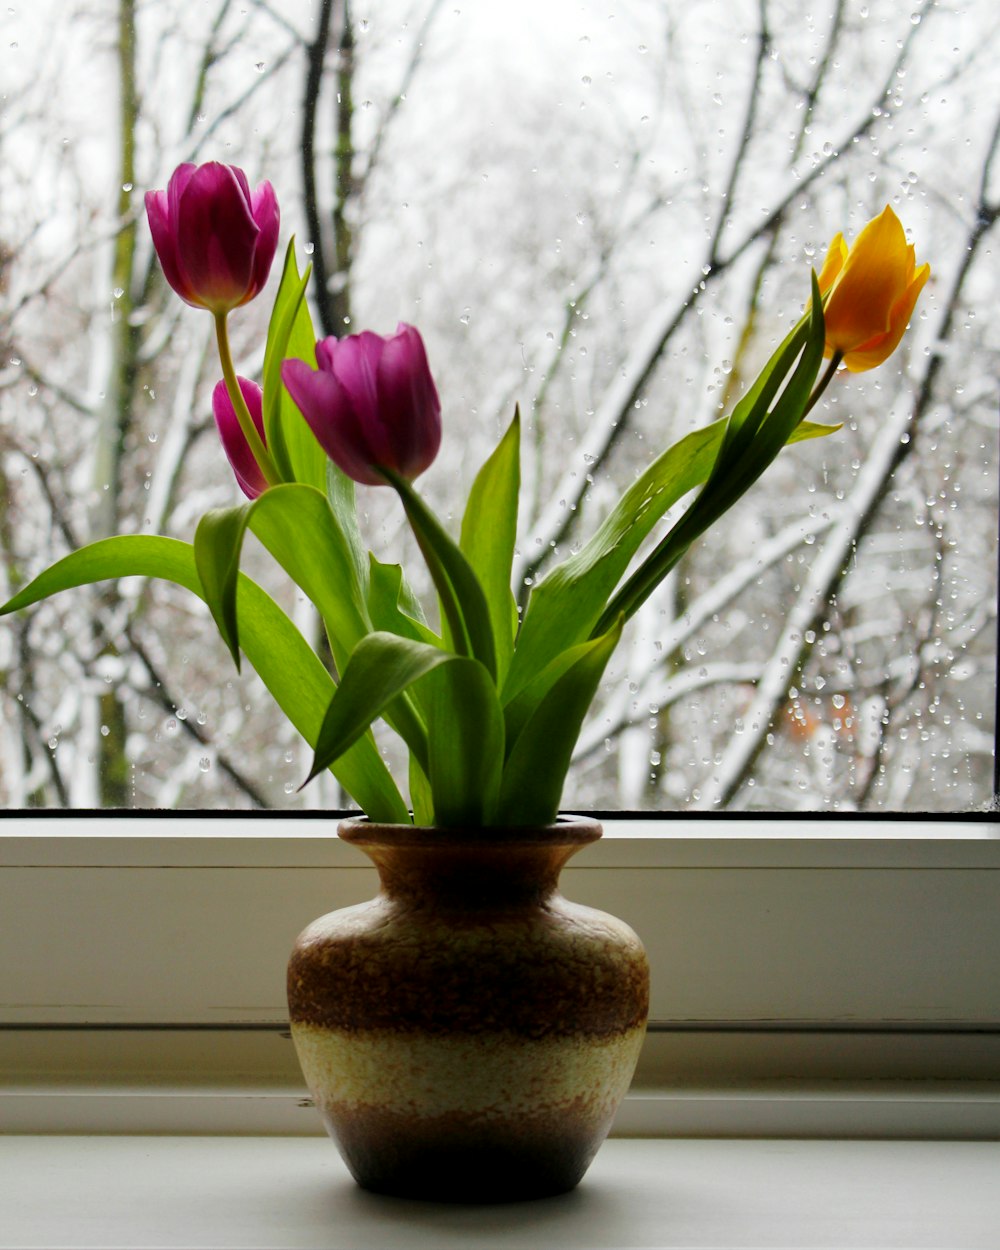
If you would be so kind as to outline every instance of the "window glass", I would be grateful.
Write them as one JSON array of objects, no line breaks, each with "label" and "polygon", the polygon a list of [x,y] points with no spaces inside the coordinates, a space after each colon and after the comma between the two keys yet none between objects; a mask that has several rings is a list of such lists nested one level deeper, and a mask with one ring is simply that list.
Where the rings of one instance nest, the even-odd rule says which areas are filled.
[{"label": "window glass", "polygon": [[[519,405],[526,424],[516,587],[521,595],[591,535],[618,495],[667,444],[728,411],[799,314],[834,234],[850,239],[889,203],[932,274],[901,348],[874,372],[837,375],[812,416],[843,425],[838,434],[788,449],[723,523],[697,543],[628,628],[581,739],[564,807],[658,810],[965,811],[991,799],[996,638],[997,424],[996,214],[1000,196],[995,75],[1000,39],[994,0],[822,0],[624,0],[454,5],[431,0],[157,0],[40,0],[7,8],[0,138],[0,593],[5,597],[64,551],[113,533],[151,532],[189,539],[202,512],[240,500],[212,423],[210,395],[219,375],[209,318],[181,304],[164,283],[150,245],[142,201],[181,161],[226,160],[274,183],[282,205],[282,248],[292,233],[319,279],[310,289],[315,323],[328,335],[411,322],[421,327],[444,406],[445,446],[419,487],[455,531],[472,477]],[[132,580],[68,593],[0,624],[0,803],[7,807],[330,807],[344,801],[329,775],[297,794],[310,754],[251,673],[238,676],[201,603],[168,583]],[[400,558],[428,602],[426,579],[391,491],[360,490],[365,536],[382,560]],[[258,372],[277,264],[266,295],[230,319],[239,373]],[[246,566],[313,637],[318,627],[268,559],[248,545]]]}]

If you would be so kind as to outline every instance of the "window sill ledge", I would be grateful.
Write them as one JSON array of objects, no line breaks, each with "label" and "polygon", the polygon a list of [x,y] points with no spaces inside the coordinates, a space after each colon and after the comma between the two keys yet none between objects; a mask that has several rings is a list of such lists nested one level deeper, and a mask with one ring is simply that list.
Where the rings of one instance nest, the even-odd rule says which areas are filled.
[{"label": "window sill ledge", "polygon": [[[699,1084],[691,1081],[665,1086],[633,1086],[620,1109],[611,1133],[614,1138],[820,1139],[971,1141],[1000,1141],[1000,1082],[983,1080],[804,1081],[788,1079]],[[97,1080],[88,1082],[24,1081],[0,1085],[0,1123],[4,1136],[175,1136],[324,1138],[321,1123],[300,1083],[289,1084],[182,1084],[165,1079],[156,1083]]]},{"label": "window sill ledge", "polygon": [[1000,1162],[1000,1145],[986,1142],[762,1141],[616,1139],[606,1143],[580,1188],[560,1198],[503,1207],[447,1207],[374,1197],[356,1188],[329,1142],[315,1138],[121,1137],[11,1137],[0,1139],[0,1250],[52,1247],[206,1248],[295,1250],[381,1247],[496,1250],[545,1245],[547,1249],[605,1247],[829,1247],[950,1247],[961,1250],[995,1247],[1000,1218],[1000,1192],[994,1183]]}]

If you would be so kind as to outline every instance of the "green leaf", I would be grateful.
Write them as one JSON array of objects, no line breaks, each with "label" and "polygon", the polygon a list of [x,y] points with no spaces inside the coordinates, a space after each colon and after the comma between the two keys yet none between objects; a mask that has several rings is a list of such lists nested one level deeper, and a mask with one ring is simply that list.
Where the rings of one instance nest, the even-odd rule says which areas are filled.
[{"label": "green leaf", "polygon": [[[729,418],[723,418],[686,436],[660,455],[625,493],[585,547],[553,570],[532,592],[503,690],[503,703],[508,704],[566,648],[589,637],[600,620],[606,628],[620,605],[613,607],[607,603],[640,546],[660,518],[689,491],[707,481],[717,461],[729,424]],[[835,432],[839,427],[804,421],[787,428],[786,445]],[[811,337],[809,352],[815,351],[815,340]],[[803,377],[811,366],[807,360]]]},{"label": "green leaf", "polygon": [[[382,564],[369,552],[371,573],[369,578],[368,609],[374,631],[388,632],[441,650],[441,641],[425,624],[420,606],[405,582],[401,566]],[[422,683],[418,683],[389,705],[383,713],[384,718],[408,744],[416,742],[418,750],[422,743],[426,750],[428,708]],[[417,804],[411,768],[411,799]],[[424,773],[420,769],[420,779],[427,785]],[[409,611],[403,611],[403,603]]]},{"label": "green leaf", "polygon": [[248,527],[316,607],[324,621],[336,665],[341,672],[355,643],[372,628],[349,544],[323,494],[311,486],[289,483],[268,489],[254,501],[237,508],[209,512],[200,520],[195,537],[195,557],[206,599],[221,634],[239,669],[239,623],[236,608],[236,590],[241,548]]},{"label": "green leaf", "polygon": [[373,629],[394,633],[406,638],[441,648],[441,641],[426,624],[420,605],[405,582],[401,565],[381,563],[373,554],[369,553],[370,569],[368,596],[368,609]]},{"label": "green leaf", "polygon": [[576,649],[576,657],[537,704],[521,730],[503,770],[496,820],[497,825],[547,825],[555,820],[572,754],[584,719],[594,698],[607,663],[621,636],[623,621],[621,617],[608,632]]},{"label": "green leaf", "polygon": [[430,800],[416,788],[422,812],[432,807],[435,824],[482,823],[489,819],[496,800],[503,750],[503,719],[492,678],[478,661],[391,634],[376,631],[362,640],[355,649],[325,715],[317,742],[315,759],[308,780],[350,746],[389,707],[398,707],[404,694],[421,679],[432,678],[429,691],[420,701],[431,709],[427,742],[409,745],[417,765],[429,782]]},{"label": "green leaf", "polygon": [[[751,392],[757,398],[749,411],[741,412],[741,423],[734,437],[724,440],[714,467],[698,497],[608,604],[592,629],[594,635],[602,633],[621,612],[628,620],[695,541],[726,513],[773,462],[803,418],[821,364],[825,337],[821,301],[814,273],[812,311],[806,320],[788,337],[763,370],[764,385],[759,378]],[[772,411],[766,406],[781,389]]]},{"label": "green leaf", "polygon": [[510,582],[516,534],[520,473],[519,459],[520,415],[516,409],[514,418],[504,436],[475,479],[464,514],[461,532],[460,547],[477,575],[485,595],[495,643],[498,680],[502,682],[513,654],[516,619]]},{"label": "green leaf", "polygon": [[219,632],[231,655],[238,672],[240,667],[237,609],[236,605],[240,555],[244,534],[253,504],[249,503],[237,507],[211,510],[202,517],[197,526],[194,543],[194,557],[202,589],[202,595],[209,607]]},{"label": "green leaf", "polygon": [[[768,362],[747,398],[754,400],[751,413],[732,438],[729,431],[712,474],[691,511],[695,525],[701,522],[703,513],[708,519],[701,524],[700,533],[731,507],[762,474],[792,437],[807,407],[822,359],[825,337],[822,303],[816,278],[813,273],[813,298],[810,310]],[[733,425],[742,405],[738,405],[730,421]],[[783,386],[772,410],[767,408]]]},{"label": "green leaf", "polygon": [[753,445],[753,454],[741,480],[741,495],[751,483],[757,479],[787,444],[806,411],[822,361],[825,342],[825,328],[822,301],[817,278],[813,271],[811,312],[807,324],[807,335],[800,360],[766,419],[761,425],[760,432]]},{"label": "green leaf", "polygon": [[[239,574],[237,599],[243,651],[289,720],[310,745],[315,745],[335,684],[295,626],[267,594],[248,577]],[[155,536],[133,535],[105,539],[71,554],[44,571],[0,609],[0,616],[28,606],[63,590],[108,579],[132,576],[163,578],[202,596],[202,586],[191,545],[174,539]],[[333,774],[372,820],[390,823],[409,823],[409,812],[371,737],[361,737],[337,762]]]},{"label": "green leaf", "polygon": [[790,446],[796,443],[830,435],[837,432],[843,428],[843,423],[828,424],[812,422],[804,419],[793,430],[787,441],[786,446]]},{"label": "green leaf", "polygon": [[506,751],[508,757],[516,744],[523,729],[544,697],[559,678],[591,649],[592,642],[588,641],[569,647],[560,653],[504,706],[505,737]]},{"label": "green leaf", "polygon": [[336,464],[327,459],[325,474],[325,486],[327,499],[346,542],[354,566],[357,583],[361,590],[363,597],[367,598],[367,583],[369,568],[366,548],[361,536],[357,518],[355,483],[342,472]]},{"label": "green leaf", "polygon": [[749,447],[768,411],[769,406],[802,348],[807,336],[809,317],[803,317],[789,333],[765,365],[746,395],[741,398],[729,418],[724,438],[713,471],[712,477],[730,463],[738,463]]},{"label": "green leaf", "polygon": [[338,671],[342,673],[352,650],[371,629],[363,587],[359,584],[351,544],[323,494],[311,486],[288,484],[268,489],[250,507],[249,528],[316,607],[325,625]]},{"label": "green leaf", "polygon": [[[417,680],[438,666],[456,658],[453,654],[385,632],[377,631],[368,635],[359,642],[341,676],[341,681],[326,711],[316,745],[313,765],[304,785],[331,763],[366,731],[373,721]],[[428,773],[427,745],[408,743],[421,767]]]},{"label": "green leaf", "polygon": [[682,438],[658,457],[626,492],[583,549],[555,568],[532,592],[503,690],[503,702],[507,703],[567,647],[587,639],[594,624],[639,547],[661,516],[677,501],[707,478],[717,455],[727,422],[723,418]]},{"label": "green leaf", "polygon": [[314,486],[322,491],[325,486],[327,456],[281,382],[281,365],[286,358],[298,358],[315,367],[315,334],[304,293],[310,276],[310,266],[300,277],[296,263],[293,237],[287,248],[281,281],[269,324],[263,371],[263,417],[267,447],[284,479]]},{"label": "green leaf", "polygon": [[410,796],[413,813],[413,823],[419,826],[430,827],[436,824],[430,783],[411,752],[409,759],[409,780]]},{"label": "green leaf", "polygon": [[383,470],[387,479],[398,493],[439,595],[446,624],[451,632],[453,645],[460,654],[473,656],[483,664],[492,678],[496,677],[496,651],[489,611],[483,589],[467,559],[407,480],[388,470]]},{"label": "green leaf", "polygon": [[504,723],[495,684],[483,665],[473,658],[451,656],[451,662],[439,666],[420,682],[422,704],[428,707],[429,758],[428,773],[435,823],[440,826],[480,826],[492,823],[497,803],[504,752]]}]

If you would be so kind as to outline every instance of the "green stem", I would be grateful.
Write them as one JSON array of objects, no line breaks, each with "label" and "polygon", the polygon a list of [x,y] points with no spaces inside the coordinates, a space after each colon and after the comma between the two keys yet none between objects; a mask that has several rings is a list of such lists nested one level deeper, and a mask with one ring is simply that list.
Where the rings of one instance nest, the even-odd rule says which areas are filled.
[{"label": "green stem", "polygon": [[825,372],[811,395],[802,415],[803,420],[808,415],[835,375],[843,359],[843,352],[835,351]]},{"label": "green stem", "polygon": [[283,480],[258,431],[244,399],[236,374],[229,344],[227,328],[227,311],[215,313],[216,335],[219,355],[227,390],[242,431],[251,451],[269,486],[279,485]]},{"label": "green stem", "polygon": [[476,574],[461,550],[453,541],[407,479],[392,470],[380,466],[379,471],[397,492],[437,590],[456,653],[479,659],[495,681],[497,671],[495,642],[486,598]]}]

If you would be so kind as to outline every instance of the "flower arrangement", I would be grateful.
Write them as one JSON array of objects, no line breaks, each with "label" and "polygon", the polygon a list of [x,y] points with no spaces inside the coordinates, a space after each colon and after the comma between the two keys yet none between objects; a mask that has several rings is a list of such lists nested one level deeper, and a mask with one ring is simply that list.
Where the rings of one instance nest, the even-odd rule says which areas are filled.
[{"label": "flower arrangement", "polygon": [[[129,575],[168,578],[204,598],[238,668],[244,654],[315,754],[308,781],[327,767],[373,821],[443,826],[540,826],[554,821],[577,736],[625,624],[695,541],[749,489],[786,445],[837,431],[806,418],[842,364],[855,373],[877,367],[896,349],[927,277],[890,206],[864,227],[850,248],[838,233],[804,303],[807,308],[731,413],[667,448],[626,491],[587,544],[534,587],[520,621],[510,586],[519,493],[519,414],[475,478],[455,542],[412,485],[434,460],[442,439],[441,404],[418,329],[401,323],[393,335],[361,334],[317,341],[304,295],[310,271],[300,274],[290,241],[268,329],[261,382],[236,377],[228,341],[228,316],[263,290],[279,237],[279,207],[270,182],[252,191],[241,169],[211,163],[178,167],[165,190],[147,193],[145,208],[166,281],[188,304],[213,314],[223,377],[211,399],[218,434],[247,503],[205,514],[191,544],[147,534],[112,537],[75,551],[44,571],[0,609],[10,613],[72,586]],[[400,568],[365,550],[355,508],[355,483],[395,490],[433,581],[440,609],[440,627],[430,624]],[[248,528],[315,606],[326,628],[336,681],[288,617],[238,566]],[[405,741],[410,759],[408,804],[377,750],[370,725],[381,716]],[[695,489],[693,501],[646,555],[639,551],[666,511]]]}]

